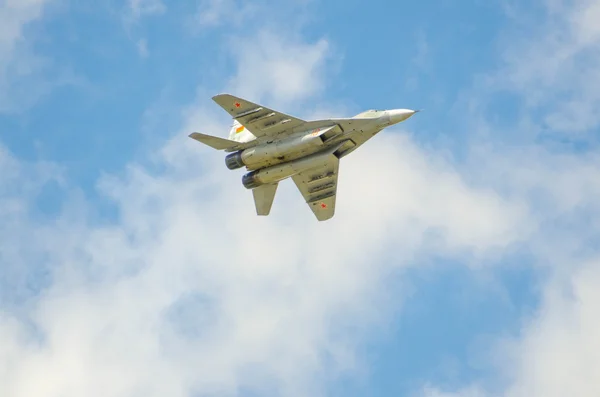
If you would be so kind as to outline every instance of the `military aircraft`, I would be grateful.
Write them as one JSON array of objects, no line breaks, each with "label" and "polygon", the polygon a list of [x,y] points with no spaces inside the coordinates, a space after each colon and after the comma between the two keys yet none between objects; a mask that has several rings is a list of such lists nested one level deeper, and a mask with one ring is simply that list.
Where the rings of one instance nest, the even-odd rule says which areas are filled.
[{"label": "military aircraft", "polygon": [[415,114],[418,110],[403,109],[383,110],[368,110],[350,118],[337,118],[309,121],[303,120],[229,94],[220,94],[211,98],[234,118],[228,139],[194,132],[188,136],[217,150],[222,150],[231,153],[225,157],[225,165],[232,170],[244,167],[249,171],[242,178],[242,184],[253,192],[256,211],[258,216],[267,216],[270,212],[279,182],[291,177],[319,222],[332,218],[335,212],[338,174],[340,159],[355,150],[372,137],[383,129],[403,121]]}]

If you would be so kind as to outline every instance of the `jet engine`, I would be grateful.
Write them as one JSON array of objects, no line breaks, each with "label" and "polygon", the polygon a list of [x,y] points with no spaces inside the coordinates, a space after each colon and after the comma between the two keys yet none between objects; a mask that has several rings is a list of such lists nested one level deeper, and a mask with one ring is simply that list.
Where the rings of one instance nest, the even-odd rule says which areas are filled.
[{"label": "jet engine", "polygon": [[261,185],[262,185],[262,183],[256,179],[256,177],[257,171],[253,171],[246,174],[242,177],[242,183],[245,188],[249,189],[253,189]]},{"label": "jet engine", "polygon": [[322,151],[299,159],[249,172],[242,177],[242,184],[248,189],[253,189],[261,185],[275,183],[308,169],[324,166],[330,160],[329,157],[332,154],[347,141],[343,141]]},{"label": "jet engine", "polygon": [[265,143],[233,153],[226,156],[225,161],[227,168],[233,170],[246,166],[252,169],[257,169],[287,162],[306,155],[317,150],[322,147],[327,139],[340,133],[341,129],[336,125],[324,128],[318,128],[311,131],[296,134],[287,138],[270,143]]},{"label": "jet engine", "polygon": [[228,169],[232,170],[241,168],[245,166],[245,165],[242,158],[242,151],[238,151],[230,154],[225,157],[225,162]]}]

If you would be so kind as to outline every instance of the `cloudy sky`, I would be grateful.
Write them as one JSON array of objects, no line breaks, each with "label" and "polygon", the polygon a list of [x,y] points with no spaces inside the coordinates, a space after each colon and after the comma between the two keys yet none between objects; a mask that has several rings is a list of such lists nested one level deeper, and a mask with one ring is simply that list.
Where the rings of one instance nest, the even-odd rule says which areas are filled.
[{"label": "cloudy sky", "polygon": [[[427,0],[418,2],[289,0],[179,0],[0,0],[0,396],[5,397],[220,397],[224,396],[597,397],[600,393],[600,123],[600,0],[465,1]],[[192,130],[226,137],[232,119],[209,98],[225,91],[303,118],[353,115],[370,108],[422,108],[426,111],[382,133],[341,162],[336,217],[319,224],[289,180],[281,184],[270,217],[256,217],[251,193],[241,186],[242,171],[227,171],[221,154],[186,137]]]}]

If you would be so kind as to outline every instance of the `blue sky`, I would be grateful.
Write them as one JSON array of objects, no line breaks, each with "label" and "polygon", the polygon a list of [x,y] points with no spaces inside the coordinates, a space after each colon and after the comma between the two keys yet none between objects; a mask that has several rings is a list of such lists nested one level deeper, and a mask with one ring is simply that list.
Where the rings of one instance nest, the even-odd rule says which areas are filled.
[{"label": "blue sky", "polygon": [[[208,0],[204,1],[112,0],[98,3],[63,0],[37,0],[20,4],[0,0],[0,261],[0,385],[7,385],[7,397],[64,396],[259,396],[284,395],[458,397],[599,395],[600,353],[597,342],[600,276],[600,258],[597,246],[600,217],[597,144],[600,130],[600,31],[594,21],[600,16],[600,1],[535,1],[519,5],[503,1],[344,2]],[[241,173],[227,171],[219,154],[187,138],[193,130],[226,137],[230,119],[209,97],[226,91],[301,117],[351,116],[369,108],[425,108],[404,124],[385,131],[342,163],[337,215],[331,222],[317,224],[292,185],[280,187],[270,218],[256,218],[251,197],[240,183]]]}]

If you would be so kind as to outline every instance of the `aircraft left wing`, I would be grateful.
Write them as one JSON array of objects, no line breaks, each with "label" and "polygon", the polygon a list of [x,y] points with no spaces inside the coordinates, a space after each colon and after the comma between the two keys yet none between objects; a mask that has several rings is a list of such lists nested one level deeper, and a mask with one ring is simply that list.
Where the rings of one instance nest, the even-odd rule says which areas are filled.
[{"label": "aircraft left wing", "polygon": [[325,165],[315,168],[306,170],[291,177],[312,211],[319,221],[324,221],[333,217],[335,212],[337,189],[337,185],[339,170],[339,160],[335,155],[331,154]]},{"label": "aircraft left wing", "polygon": [[274,110],[266,107],[229,94],[220,94],[213,97],[212,99],[235,119],[245,128],[258,138],[265,136],[275,136],[289,131],[306,123],[306,121]]}]

